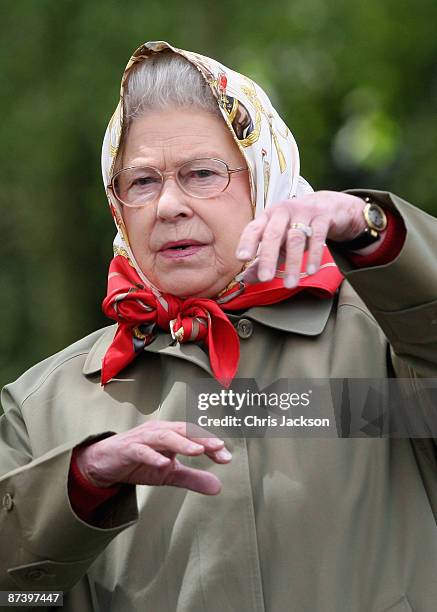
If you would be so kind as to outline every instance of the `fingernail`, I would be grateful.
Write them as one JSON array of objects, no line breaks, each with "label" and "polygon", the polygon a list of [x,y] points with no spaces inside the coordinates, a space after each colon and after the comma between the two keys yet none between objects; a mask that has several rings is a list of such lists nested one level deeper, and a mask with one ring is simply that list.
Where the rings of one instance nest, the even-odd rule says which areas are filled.
[{"label": "fingernail", "polygon": [[284,286],[287,288],[292,288],[296,286],[298,282],[298,278],[296,276],[292,275],[288,276],[284,279]]},{"label": "fingernail", "polygon": [[316,271],[316,266],[313,264],[309,264],[307,267],[307,273],[310,275],[314,274]]},{"label": "fingernail", "polygon": [[167,457],[162,456],[157,458],[156,459],[156,463],[159,467],[160,466],[168,465],[171,460]]},{"label": "fingernail", "polygon": [[261,282],[264,282],[270,280],[272,277],[272,271],[268,268],[261,268],[258,273],[258,277]]},{"label": "fingernail", "polygon": [[237,254],[237,258],[242,259],[250,259],[250,254],[247,250],[243,249],[242,250],[238,250],[236,256]]},{"label": "fingernail", "polygon": [[221,460],[228,460],[232,459],[232,454],[228,451],[226,449],[222,449],[216,453],[216,457]]}]

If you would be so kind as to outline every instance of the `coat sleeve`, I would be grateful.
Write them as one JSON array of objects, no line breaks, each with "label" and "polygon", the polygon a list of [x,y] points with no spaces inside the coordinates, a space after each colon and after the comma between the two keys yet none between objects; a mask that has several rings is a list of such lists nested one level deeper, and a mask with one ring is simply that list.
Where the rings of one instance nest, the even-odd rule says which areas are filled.
[{"label": "coat sleeve", "polygon": [[414,390],[414,397],[423,399],[423,404],[418,403],[413,407],[424,411],[429,437],[412,438],[411,443],[432,506],[437,518],[437,442],[435,438],[437,430],[437,384],[431,384],[431,393],[422,394],[424,379],[437,379],[437,219],[389,192],[353,189],[346,192],[363,197],[368,196],[401,217],[406,229],[406,237],[402,249],[394,260],[384,265],[357,269],[344,255],[332,248],[332,254],[342,272],[373,315],[387,338],[389,345],[389,365],[396,377],[409,380],[410,388]]},{"label": "coat sleeve", "polygon": [[332,253],[342,272],[369,309],[384,332],[391,346],[393,365],[397,376],[432,378],[437,377],[437,219],[390,193],[371,190],[349,190],[346,192],[360,196],[369,196],[401,217],[406,227],[406,239],[398,256],[388,264],[357,269],[340,253],[332,249]]},{"label": "coat sleeve", "polygon": [[110,499],[98,527],[87,524],[76,515],[70,504],[67,487],[69,470],[73,446],[114,432],[106,432],[54,448],[36,459],[32,455],[31,445],[20,409],[20,405],[11,386],[5,388],[2,395],[4,413],[0,418],[0,590],[13,590],[19,588],[29,590],[53,589],[67,591],[87,572],[89,566],[117,534],[133,524],[138,518],[135,487],[124,484],[116,499]]}]

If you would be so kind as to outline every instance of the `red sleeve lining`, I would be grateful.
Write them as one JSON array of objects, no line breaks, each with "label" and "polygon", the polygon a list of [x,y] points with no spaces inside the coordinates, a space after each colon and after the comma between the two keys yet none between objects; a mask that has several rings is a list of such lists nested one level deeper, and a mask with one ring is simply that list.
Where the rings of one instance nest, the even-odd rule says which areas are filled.
[{"label": "red sleeve lining", "polygon": [[96,518],[96,512],[103,503],[118,493],[122,485],[118,484],[106,488],[94,486],[81,472],[77,464],[76,457],[76,448],[73,451],[69,474],[68,485],[68,492],[71,505],[77,515],[86,522],[95,522]]},{"label": "red sleeve lining", "polygon": [[401,218],[390,211],[385,210],[387,217],[387,228],[385,237],[378,249],[368,255],[362,255],[350,252],[344,253],[351,262],[357,267],[367,267],[387,264],[394,260],[402,249],[406,235],[406,231],[405,226]]}]

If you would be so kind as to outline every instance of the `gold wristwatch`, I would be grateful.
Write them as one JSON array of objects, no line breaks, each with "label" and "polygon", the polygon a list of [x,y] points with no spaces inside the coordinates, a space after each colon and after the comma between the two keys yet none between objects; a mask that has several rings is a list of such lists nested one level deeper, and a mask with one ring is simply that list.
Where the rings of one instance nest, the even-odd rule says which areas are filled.
[{"label": "gold wristwatch", "polygon": [[370,245],[380,239],[380,234],[387,226],[387,216],[382,208],[368,197],[364,197],[366,204],[363,210],[363,215],[366,222],[367,226],[360,234],[350,241],[340,242],[336,242],[335,245],[338,249],[353,250],[358,250]]}]

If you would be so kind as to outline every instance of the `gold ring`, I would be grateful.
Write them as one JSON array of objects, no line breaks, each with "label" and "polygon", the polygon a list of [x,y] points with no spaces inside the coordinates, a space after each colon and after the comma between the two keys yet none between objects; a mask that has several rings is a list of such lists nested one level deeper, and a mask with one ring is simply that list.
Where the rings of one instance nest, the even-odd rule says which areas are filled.
[{"label": "gold ring", "polygon": [[289,229],[298,229],[298,230],[303,232],[307,238],[311,237],[313,232],[311,226],[306,225],[302,223],[296,222],[297,223],[292,223],[289,225]]}]

